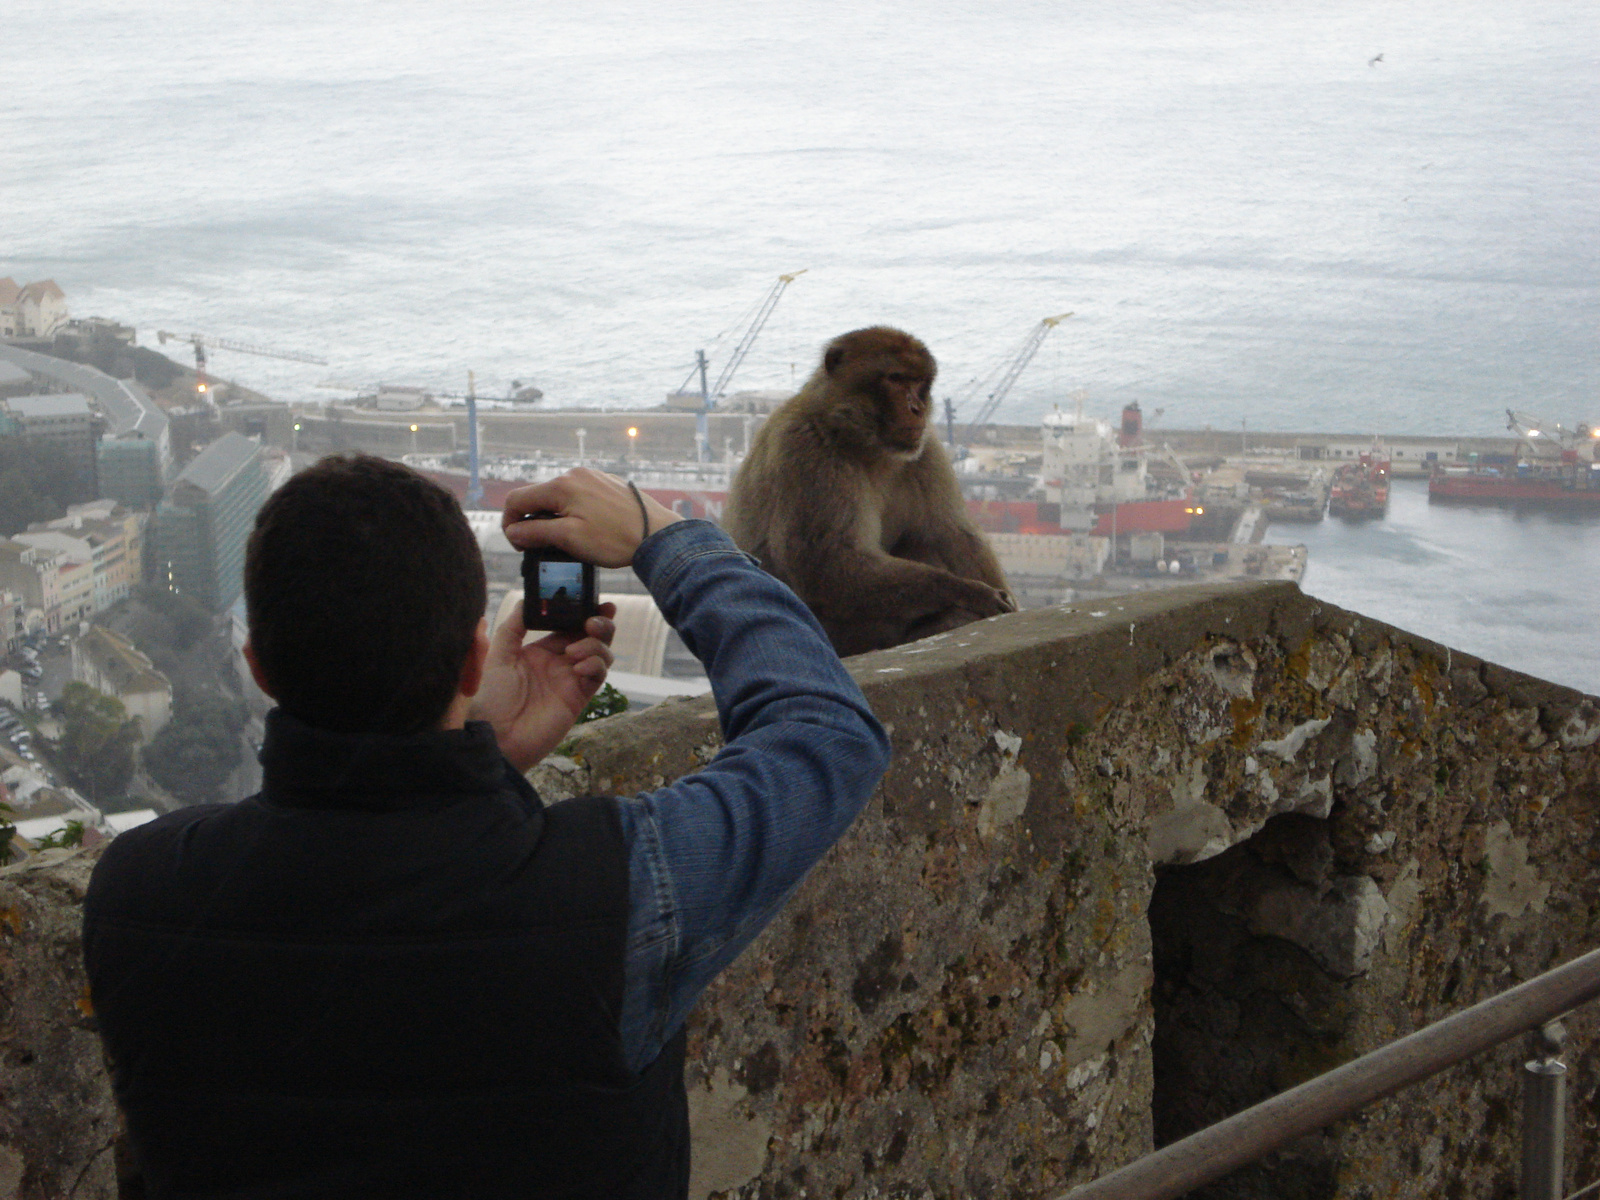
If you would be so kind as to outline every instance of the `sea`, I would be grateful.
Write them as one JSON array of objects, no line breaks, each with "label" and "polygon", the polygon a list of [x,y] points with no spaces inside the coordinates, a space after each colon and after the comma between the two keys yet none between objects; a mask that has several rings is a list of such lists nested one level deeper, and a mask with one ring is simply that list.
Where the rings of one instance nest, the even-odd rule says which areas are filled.
[{"label": "sea", "polygon": [[[286,401],[325,402],[381,381],[463,392],[469,370],[485,396],[534,385],[552,406],[651,406],[687,382],[700,349],[719,373],[783,275],[792,274],[728,390],[795,388],[831,335],[866,324],[897,324],[923,337],[942,364],[938,392],[970,418],[1043,319],[1065,313],[993,414],[1026,423],[1062,404],[1109,416],[1134,399],[1163,426],[1450,435],[1498,434],[1509,407],[1565,424],[1600,420],[1600,8],[1587,0],[1069,0],[748,2],[432,0],[7,0],[0,12],[0,276],[57,281],[73,312],[132,323],[147,346],[168,330],[324,359],[326,365],[213,348],[211,371]],[[1600,690],[1600,521],[1436,507],[1401,482],[1386,521],[1273,530],[1311,547],[1305,590],[1471,652],[1592,692]]]}]

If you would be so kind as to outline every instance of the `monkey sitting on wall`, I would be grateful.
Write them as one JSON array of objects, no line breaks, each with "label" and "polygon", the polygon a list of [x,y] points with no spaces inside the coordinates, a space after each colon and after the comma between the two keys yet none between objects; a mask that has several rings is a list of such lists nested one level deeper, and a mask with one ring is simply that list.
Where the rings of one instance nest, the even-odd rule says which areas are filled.
[{"label": "monkey sitting on wall", "polygon": [[873,327],[842,334],[827,346],[821,364],[798,394],[777,409],[757,434],[731,486],[724,523],[734,541],[787,584],[811,607],[841,656],[898,645],[1017,608],[994,552],[971,520],[949,460],[929,424],[935,361],[921,341],[897,329]]}]

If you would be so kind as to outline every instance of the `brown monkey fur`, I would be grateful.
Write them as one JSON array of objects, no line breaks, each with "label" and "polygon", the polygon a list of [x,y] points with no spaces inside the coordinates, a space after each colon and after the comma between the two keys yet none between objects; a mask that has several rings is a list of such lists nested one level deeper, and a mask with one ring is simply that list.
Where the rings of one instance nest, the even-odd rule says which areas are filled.
[{"label": "brown monkey fur", "polygon": [[828,344],[820,365],[797,395],[778,408],[759,431],[731,486],[723,523],[737,544],[793,588],[814,612],[841,656],[894,646],[1016,608],[992,548],[971,520],[948,457],[930,428],[931,388],[937,365],[922,341],[889,327],[871,327],[843,334]]}]

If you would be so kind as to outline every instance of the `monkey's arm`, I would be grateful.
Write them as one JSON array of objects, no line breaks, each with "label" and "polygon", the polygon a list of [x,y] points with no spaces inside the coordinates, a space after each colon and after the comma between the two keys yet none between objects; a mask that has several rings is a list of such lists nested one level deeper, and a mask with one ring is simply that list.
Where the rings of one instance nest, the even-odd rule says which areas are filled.
[{"label": "monkey's arm", "polygon": [[934,443],[908,472],[907,491],[912,498],[912,511],[902,514],[898,527],[904,530],[889,553],[939,567],[963,578],[979,580],[1010,596],[1008,580],[988,540],[971,519],[953,471],[941,448]]},{"label": "monkey's arm", "polygon": [[842,656],[894,645],[925,634],[1012,610],[1015,606],[994,584],[953,572],[940,565],[893,554],[882,548],[884,498],[876,496],[868,478],[843,463],[817,463],[800,487],[791,487],[774,507],[774,519],[768,533],[769,568],[791,585],[816,614]]}]

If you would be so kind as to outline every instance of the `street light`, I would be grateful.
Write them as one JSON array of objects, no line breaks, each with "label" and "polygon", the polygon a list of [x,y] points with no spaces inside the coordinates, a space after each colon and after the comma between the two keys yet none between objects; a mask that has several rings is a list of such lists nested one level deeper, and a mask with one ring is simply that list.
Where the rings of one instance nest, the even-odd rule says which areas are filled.
[{"label": "street light", "polygon": [[578,467],[584,466],[586,429],[581,427],[574,430],[578,441]]},{"label": "street light", "polygon": [[629,459],[632,459],[637,437],[639,432],[637,426],[629,426],[626,432],[629,439]]},{"label": "street light", "polygon": [[417,441],[417,437],[419,426],[414,423],[410,425],[411,441],[411,449],[413,456],[418,452]]}]

